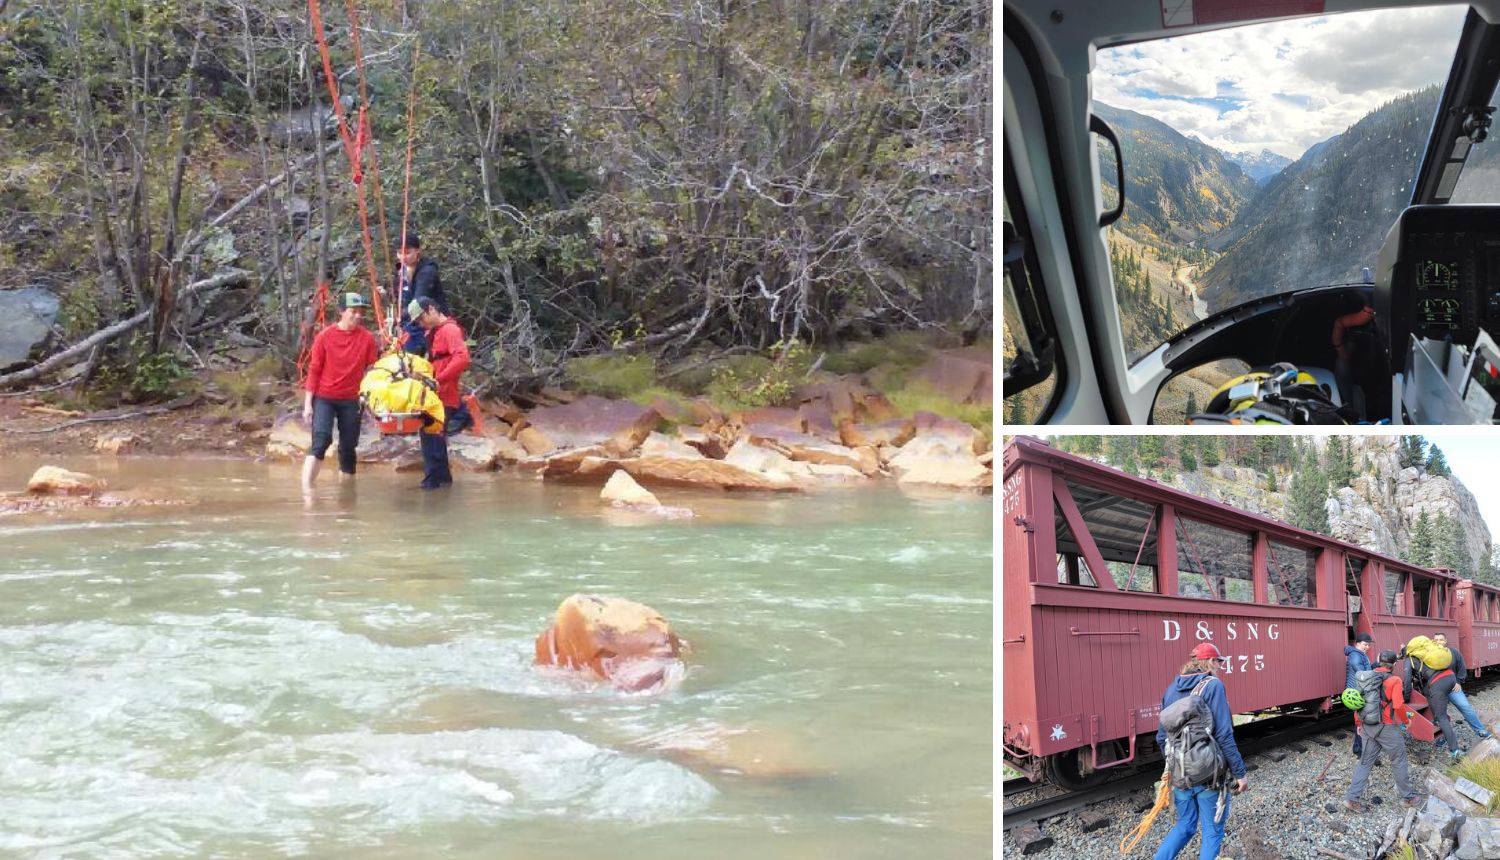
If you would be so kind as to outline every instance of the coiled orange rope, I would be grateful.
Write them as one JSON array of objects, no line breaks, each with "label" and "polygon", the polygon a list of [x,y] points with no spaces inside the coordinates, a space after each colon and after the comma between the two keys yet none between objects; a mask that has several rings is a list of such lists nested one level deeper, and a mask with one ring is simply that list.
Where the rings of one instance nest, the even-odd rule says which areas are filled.
[{"label": "coiled orange rope", "polygon": [[1151,829],[1160,813],[1164,810],[1171,798],[1171,789],[1165,773],[1158,784],[1158,792],[1155,804],[1144,816],[1137,826],[1123,837],[1119,845],[1120,854],[1129,854],[1140,841]]}]

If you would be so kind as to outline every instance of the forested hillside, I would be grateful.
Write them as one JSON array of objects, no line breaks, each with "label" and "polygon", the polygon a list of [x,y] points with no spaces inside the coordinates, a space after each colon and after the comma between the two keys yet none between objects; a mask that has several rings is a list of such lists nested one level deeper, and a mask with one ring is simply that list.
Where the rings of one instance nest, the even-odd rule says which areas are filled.
[{"label": "forested hillside", "polygon": [[1363,266],[1373,268],[1380,244],[1399,212],[1410,202],[1411,184],[1428,135],[1439,92],[1434,86],[1402,96],[1370,113],[1340,135],[1308,150],[1298,161],[1282,170],[1240,208],[1228,230],[1213,241],[1224,253],[1201,275],[1210,312],[1231,307],[1257,297],[1325,284],[1358,281]]},{"label": "forested hillside", "polygon": [[1419,436],[1373,437],[1215,436],[1078,436],[1055,436],[1049,441],[1058,448],[1203,496],[1422,565],[1450,567],[1465,576],[1500,585],[1489,530],[1470,491],[1452,473],[1440,448]]},{"label": "forested hillside", "polygon": [[[1168,125],[1142,114],[1096,102],[1092,109],[1109,123],[1120,139],[1126,171],[1127,204],[1117,229],[1146,244],[1177,249],[1227,226],[1244,201],[1255,191],[1255,182],[1223,152],[1179,133]],[[1100,172],[1109,197],[1116,193],[1113,157],[1108,144],[1100,144]]]},{"label": "forested hillside", "polygon": [[0,386],[82,371],[94,388],[139,397],[216,362],[269,356],[284,378],[308,332],[316,283],[362,292],[387,283],[406,200],[403,163],[411,143],[410,221],[441,273],[484,378],[503,386],[560,380],[570,359],[603,351],[689,366],[748,351],[785,355],[789,344],[834,344],[910,328],[946,332],[954,343],[987,338],[992,324],[990,4],[866,0],[739,3],[361,0],[359,30],[352,29],[342,2],[321,3],[344,111],[356,127],[368,94],[369,143],[361,158],[372,244],[366,253],[345,142],[339,138],[304,0],[121,0],[117,2],[0,4],[0,289],[29,287],[57,297],[58,317],[29,360],[82,344],[42,373],[0,375]]}]

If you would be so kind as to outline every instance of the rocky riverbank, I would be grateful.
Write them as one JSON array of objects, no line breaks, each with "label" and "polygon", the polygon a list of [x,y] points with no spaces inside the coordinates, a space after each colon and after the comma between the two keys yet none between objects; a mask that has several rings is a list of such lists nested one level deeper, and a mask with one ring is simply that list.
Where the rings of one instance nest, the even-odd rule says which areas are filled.
[{"label": "rocky riverbank", "polygon": [[[824,374],[794,390],[781,406],[725,411],[707,397],[655,396],[648,403],[586,395],[554,387],[515,397],[481,399],[477,427],[450,439],[450,457],[458,470],[481,474],[502,469],[524,470],[544,480],[603,484],[621,470],[651,490],[687,487],[763,492],[799,492],[866,486],[886,481],[912,487],[987,493],[993,487],[993,451],[983,430],[927,410],[905,414],[858,376]],[[311,433],[300,415],[298,393],[285,383],[267,383],[263,397],[233,403],[211,391],[179,402],[90,413],[55,408],[34,397],[0,397],[0,455],[25,457],[80,454],[231,457],[249,459],[299,459],[307,449]],[[404,471],[421,468],[415,436],[382,436],[368,419],[358,448],[360,461]],[[975,402],[988,397],[992,378],[967,366],[949,380],[955,397]]]},{"label": "rocky riverbank", "polygon": [[[1366,799],[1374,805],[1369,815],[1361,816],[1345,810],[1343,795],[1351,781],[1355,762],[1350,750],[1351,732],[1339,730],[1248,757],[1250,790],[1233,798],[1222,858],[1226,860],[1325,860],[1329,857],[1371,858],[1386,836],[1389,825],[1401,822],[1407,811],[1396,794],[1389,765],[1376,767]],[[1119,856],[1119,842],[1140,820],[1155,798],[1150,788],[1084,810],[1041,823],[1042,841],[1024,843],[1013,830],[1004,835],[1005,853],[1050,860],[1080,857]],[[1422,791],[1431,773],[1440,772],[1445,762],[1428,743],[1413,742],[1409,746],[1412,784]],[[1474,705],[1494,723],[1500,716],[1500,682],[1467,690]],[[1169,806],[1130,856],[1152,856],[1175,819]],[[1473,746],[1477,739],[1467,725],[1457,718],[1454,723],[1465,746]],[[1179,856],[1197,857],[1196,837]]]}]

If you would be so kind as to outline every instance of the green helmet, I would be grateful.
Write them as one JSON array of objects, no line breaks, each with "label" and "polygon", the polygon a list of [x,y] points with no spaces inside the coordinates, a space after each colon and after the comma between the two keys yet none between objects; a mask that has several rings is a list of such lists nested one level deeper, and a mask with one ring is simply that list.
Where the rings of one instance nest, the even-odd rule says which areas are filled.
[{"label": "green helmet", "polygon": [[1358,689],[1352,688],[1346,688],[1341,695],[1341,701],[1348,709],[1356,711],[1362,709],[1365,703],[1362,693]]}]

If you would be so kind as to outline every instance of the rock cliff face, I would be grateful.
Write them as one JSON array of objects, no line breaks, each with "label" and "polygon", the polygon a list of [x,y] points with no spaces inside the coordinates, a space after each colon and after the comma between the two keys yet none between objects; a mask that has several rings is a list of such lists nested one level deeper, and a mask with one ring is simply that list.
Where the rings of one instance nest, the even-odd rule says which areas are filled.
[{"label": "rock cliff face", "polygon": [[[1400,468],[1396,439],[1384,437],[1351,437],[1355,475],[1348,487],[1332,488],[1325,504],[1331,536],[1386,554],[1401,557],[1408,546],[1413,525],[1424,511],[1431,518],[1443,514],[1460,525],[1473,570],[1483,570],[1491,544],[1491,534],[1470,491],[1457,478],[1430,476],[1413,467]],[[1240,466],[1221,465],[1165,476],[1162,480],[1179,489],[1273,518],[1287,519],[1289,476],[1281,472],[1268,473]],[[1326,439],[1315,439],[1320,452],[1326,447]],[[1274,492],[1267,490],[1272,478],[1279,489]]]}]

